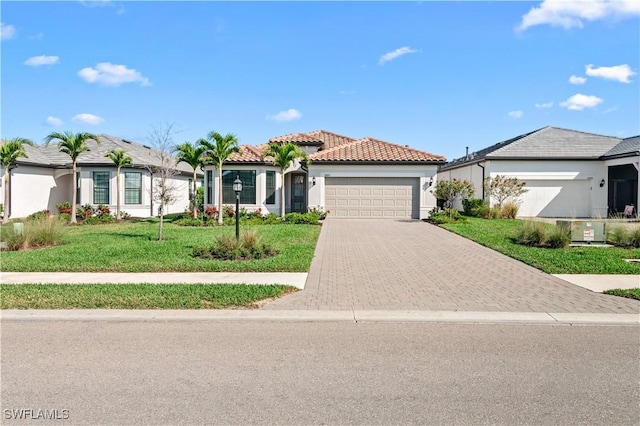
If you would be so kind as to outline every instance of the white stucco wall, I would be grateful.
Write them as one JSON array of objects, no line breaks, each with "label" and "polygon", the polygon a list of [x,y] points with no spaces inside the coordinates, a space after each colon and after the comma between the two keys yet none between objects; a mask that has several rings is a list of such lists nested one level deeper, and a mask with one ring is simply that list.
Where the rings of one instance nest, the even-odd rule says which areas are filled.
[{"label": "white stucco wall", "polygon": [[[153,185],[149,171],[145,169],[135,168],[121,168],[120,184],[121,210],[129,214],[134,217],[147,217],[158,214],[158,203],[152,201],[151,189]],[[93,172],[110,172],[109,201],[108,205],[112,213],[115,215],[117,199],[117,174],[115,168],[105,167],[83,167],[79,169],[80,175],[80,197],[78,201],[78,205],[90,204],[95,207],[93,195]],[[170,184],[176,189],[174,193],[176,200],[173,204],[166,206],[164,214],[179,213],[187,210],[189,205],[189,176],[177,175],[169,178]],[[125,204],[125,172],[132,172],[141,173],[142,180],[141,197],[141,204]]]},{"label": "white stucco wall", "polygon": [[[575,161],[563,160],[488,160],[481,163],[485,166],[485,177],[494,177],[498,175],[516,178],[527,183],[528,192],[521,197],[519,216],[562,217],[607,217],[607,186],[599,187],[600,180],[607,178],[607,167],[604,161],[596,160],[592,161],[582,160]],[[475,198],[481,198],[482,190],[482,169],[476,163],[455,169],[439,172],[438,178],[450,179],[454,178],[471,180],[476,189]],[[462,209],[461,203],[456,203],[456,207]]]},{"label": "white stucco wall", "polygon": [[[60,182],[64,181],[64,177],[56,174],[55,169],[21,165],[11,170],[10,184],[11,188],[10,194],[11,200],[11,218],[23,218],[37,211],[48,210],[56,212],[55,205],[63,200],[65,194],[64,188],[60,186]],[[1,191],[2,202],[4,203],[4,186]],[[5,170],[1,170],[2,174]]]},{"label": "white stucco wall", "polygon": [[[419,198],[420,202],[419,207],[419,215],[420,219],[428,218],[430,212],[436,205],[436,200],[429,190],[429,185],[436,174],[437,166],[433,165],[336,165],[326,164],[315,165],[312,163],[309,169],[308,186],[309,184],[308,205],[309,208],[317,208],[326,210],[325,203],[325,177],[395,177],[418,178],[420,191]],[[315,185],[312,184],[315,177]]]},{"label": "white stucco wall", "polygon": [[[11,209],[13,218],[25,217],[35,212],[47,209],[53,213],[57,213],[56,204],[72,200],[72,169],[56,169],[21,165],[11,171]],[[121,170],[121,209],[135,217],[148,217],[152,215],[151,208],[151,179],[148,170],[128,168]],[[80,174],[79,187],[80,196],[77,201],[78,205],[91,204],[94,208],[97,204],[93,203],[93,171],[106,171],[110,173],[110,197],[108,205],[111,211],[115,214],[116,206],[116,170],[108,167],[85,167],[77,169]],[[141,172],[142,179],[141,203],[134,205],[124,203],[124,171]],[[176,189],[177,201],[166,208],[165,213],[176,213],[184,211],[189,206],[189,176],[174,176],[171,180]],[[153,214],[157,214],[157,203],[155,203]],[[0,202],[4,202],[4,196],[0,195]],[[0,193],[4,194],[3,186]]]}]

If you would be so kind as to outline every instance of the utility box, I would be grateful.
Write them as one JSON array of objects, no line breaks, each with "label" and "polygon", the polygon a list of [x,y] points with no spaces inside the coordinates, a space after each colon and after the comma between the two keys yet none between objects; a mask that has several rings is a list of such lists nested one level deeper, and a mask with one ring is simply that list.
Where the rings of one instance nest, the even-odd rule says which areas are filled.
[{"label": "utility box", "polygon": [[605,222],[596,220],[558,220],[556,223],[557,227],[569,230],[571,235],[571,241],[575,243],[584,243],[588,244],[593,243],[606,243],[606,237]]}]

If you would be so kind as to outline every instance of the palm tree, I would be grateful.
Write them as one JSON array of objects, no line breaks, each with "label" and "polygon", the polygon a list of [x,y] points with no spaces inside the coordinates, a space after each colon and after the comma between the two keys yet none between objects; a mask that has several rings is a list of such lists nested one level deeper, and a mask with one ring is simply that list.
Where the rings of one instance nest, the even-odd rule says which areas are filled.
[{"label": "palm tree", "polygon": [[284,185],[285,179],[285,172],[296,160],[308,163],[309,161],[307,154],[299,148],[299,146],[290,142],[285,143],[271,142],[263,153],[261,158],[271,157],[274,164],[280,167],[281,171],[281,217],[285,217],[285,189]]},{"label": "palm tree", "polygon": [[117,198],[116,207],[116,220],[120,221],[121,217],[121,208],[120,185],[120,172],[122,167],[134,165],[133,164],[132,158],[128,155],[124,149],[115,149],[108,152],[105,156],[111,160],[117,168],[116,181],[116,194]]},{"label": "palm tree", "polygon": [[189,165],[193,168],[193,173],[192,204],[192,215],[195,220],[197,217],[197,188],[196,183],[197,173],[197,169],[203,165],[203,156],[205,149],[202,145],[198,144],[194,145],[188,142],[184,142],[184,143],[176,147],[177,157],[177,165],[181,162],[187,163]]},{"label": "palm tree", "polygon": [[213,164],[218,170],[219,177],[218,190],[218,222],[221,226],[223,222],[222,205],[222,168],[225,161],[234,153],[240,153],[237,137],[233,134],[228,134],[224,136],[217,132],[213,131],[208,134],[207,139],[199,139],[198,144],[204,148],[204,157],[207,164]]},{"label": "palm tree", "polygon": [[78,223],[75,216],[76,206],[76,202],[77,180],[76,176],[77,170],[77,159],[82,153],[90,150],[87,144],[87,140],[94,140],[97,144],[101,144],[97,136],[90,133],[81,133],[66,132],[62,133],[58,132],[54,132],[45,137],[45,147],[53,140],[58,140],[58,146],[60,151],[70,156],[72,163],[72,169],[73,173],[72,182],[72,204],[71,223]]},{"label": "palm tree", "polygon": [[14,166],[18,158],[27,158],[23,145],[25,144],[33,146],[33,142],[28,139],[17,137],[12,139],[2,139],[2,143],[0,146],[0,162],[4,170],[4,205],[3,210],[4,212],[2,222],[4,224],[8,223],[10,210],[9,179],[10,168]]}]

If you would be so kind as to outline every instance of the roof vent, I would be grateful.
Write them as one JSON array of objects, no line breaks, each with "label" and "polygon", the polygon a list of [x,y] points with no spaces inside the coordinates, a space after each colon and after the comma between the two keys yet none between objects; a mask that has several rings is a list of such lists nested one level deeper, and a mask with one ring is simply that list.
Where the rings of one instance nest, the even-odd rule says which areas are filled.
[{"label": "roof vent", "polygon": [[132,144],[132,142],[127,140],[123,139],[123,142],[128,144]]},{"label": "roof vent", "polygon": [[151,149],[151,147],[146,145],[143,145],[144,148]]}]

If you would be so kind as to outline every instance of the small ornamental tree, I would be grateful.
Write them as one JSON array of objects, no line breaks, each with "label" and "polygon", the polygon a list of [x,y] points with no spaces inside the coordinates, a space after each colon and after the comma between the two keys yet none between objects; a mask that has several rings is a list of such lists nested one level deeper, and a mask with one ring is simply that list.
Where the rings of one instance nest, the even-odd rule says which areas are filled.
[{"label": "small ornamental tree", "polygon": [[497,175],[493,178],[489,177],[485,179],[484,184],[485,192],[487,195],[495,200],[497,206],[501,209],[505,201],[511,200],[517,202],[519,197],[528,190],[524,188],[527,183],[519,181],[515,176],[510,178],[501,175]]},{"label": "small ornamental tree", "polygon": [[437,199],[446,201],[446,206],[451,209],[450,214],[452,216],[453,203],[457,198],[466,199],[473,197],[475,190],[473,184],[467,180],[451,179],[453,180],[438,180],[435,186],[431,191]]}]

